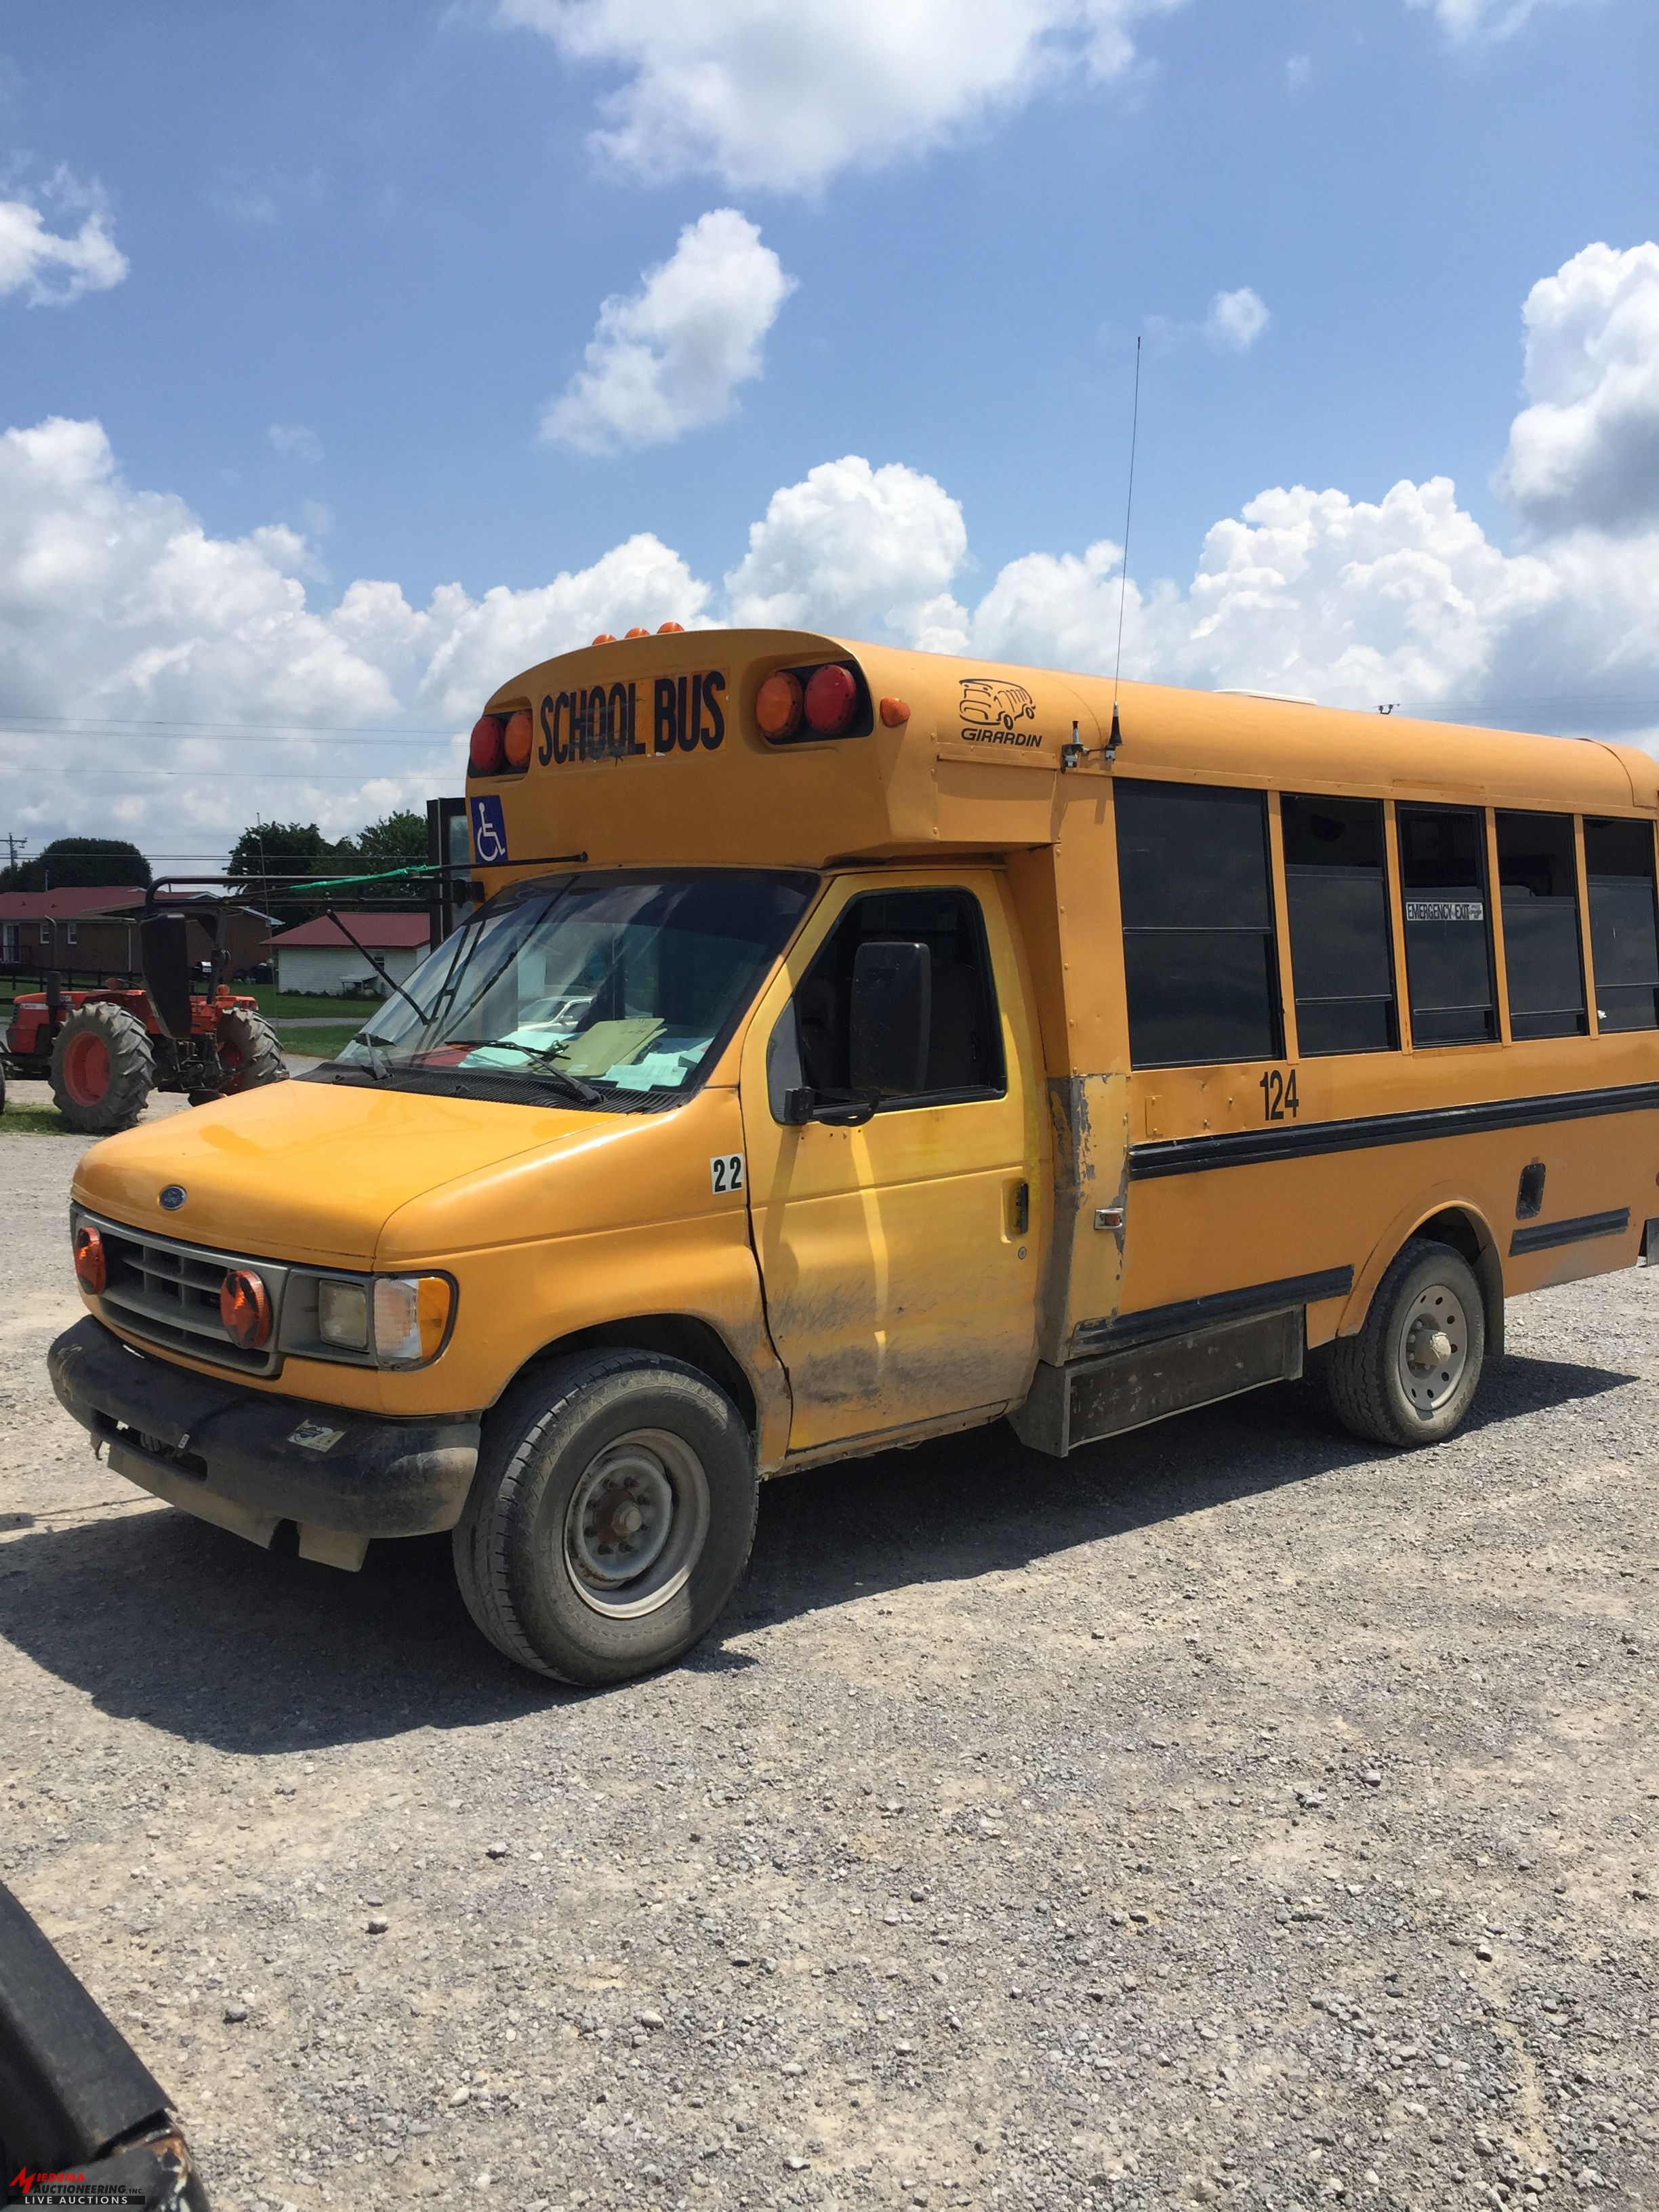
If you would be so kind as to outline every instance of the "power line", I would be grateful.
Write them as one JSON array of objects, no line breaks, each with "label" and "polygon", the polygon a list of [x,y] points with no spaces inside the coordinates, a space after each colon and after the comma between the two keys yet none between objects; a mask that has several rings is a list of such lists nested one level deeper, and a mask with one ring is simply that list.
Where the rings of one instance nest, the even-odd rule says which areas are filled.
[{"label": "power line", "polygon": [[[378,773],[363,770],[356,772],[314,770],[304,765],[285,770],[254,771],[241,768],[192,768],[182,769],[106,767],[100,770],[100,779],[119,779],[143,776],[196,781],[209,777],[231,778],[240,781],[277,781],[299,785],[321,781],[342,781],[356,785],[394,780],[399,771],[390,769]],[[411,769],[404,774],[430,775],[430,769]]]},{"label": "power line", "polygon": [[0,722],[16,722],[41,726],[86,726],[97,728],[179,730],[234,734],[253,732],[328,735],[368,734],[396,738],[406,735],[465,736],[465,730],[456,726],[327,726],[294,722],[267,724],[226,721],[198,721],[171,718],[143,720],[82,714],[55,716],[0,710]]},{"label": "power line", "polygon": [[[228,731],[214,734],[185,733],[161,738],[159,742],[176,744],[296,744],[323,742],[319,733],[309,732],[290,735]],[[444,736],[423,735],[400,737],[341,734],[328,739],[331,750],[338,745],[411,746],[430,749],[441,744],[465,743],[465,732]],[[114,740],[134,734],[98,729],[73,729],[52,726],[48,732],[43,725],[39,732],[23,728],[0,729],[0,741],[24,742],[33,734],[50,735],[54,742]]]}]

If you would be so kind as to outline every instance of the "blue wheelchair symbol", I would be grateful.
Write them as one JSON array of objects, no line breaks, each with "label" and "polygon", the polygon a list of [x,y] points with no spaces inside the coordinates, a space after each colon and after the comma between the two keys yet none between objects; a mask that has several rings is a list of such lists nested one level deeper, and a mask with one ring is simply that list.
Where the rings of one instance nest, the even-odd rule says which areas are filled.
[{"label": "blue wheelchair symbol", "polygon": [[470,801],[474,860],[480,866],[507,863],[509,856],[501,799],[498,794],[489,793],[474,796]]}]

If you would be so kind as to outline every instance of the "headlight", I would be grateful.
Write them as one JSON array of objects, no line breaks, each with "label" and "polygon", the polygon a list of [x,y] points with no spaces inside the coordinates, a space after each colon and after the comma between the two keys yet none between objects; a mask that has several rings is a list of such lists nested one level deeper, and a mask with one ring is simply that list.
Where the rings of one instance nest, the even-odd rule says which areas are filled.
[{"label": "headlight", "polygon": [[362,1352],[368,1351],[368,1309],[366,1286],[361,1283],[325,1279],[318,1285],[317,1323],[319,1337],[323,1343],[343,1350]]},{"label": "headlight", "polygon": [[449,1326],[453,1300],[453,1288],[447,1278],[438,1276],[376,1277],[373,1291],[374,1342],[376,1364],[382,1366],[418,1366],[434,1358],[442,1346]]},{"label": "headlight", "polygon": [[282,1327],[283,1349],[297,1356],[404,1370],[425,1366],[442,1351],[453,1321],[455,1287],[446,1275],[339,1276],[296,1269],[291,1273]]}]

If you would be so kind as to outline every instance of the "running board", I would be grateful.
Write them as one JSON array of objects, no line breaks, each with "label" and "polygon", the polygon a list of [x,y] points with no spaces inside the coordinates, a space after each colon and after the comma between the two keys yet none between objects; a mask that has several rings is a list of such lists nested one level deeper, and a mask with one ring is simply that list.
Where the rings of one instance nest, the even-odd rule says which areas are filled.
[{"label": "running board", "polygon": [[1244,1317],[1059,1366],[1039,1363],[1031,1390],[1021,1407],[1008,1417],[1018,1436],[1030,1448],[1061,1458],[1079,1446],[1137,1429],[1179,1412],[1223,1401],[1277,1381],[1296,1379],[1304,1372],[1305,1310],[1299,1306]]}]

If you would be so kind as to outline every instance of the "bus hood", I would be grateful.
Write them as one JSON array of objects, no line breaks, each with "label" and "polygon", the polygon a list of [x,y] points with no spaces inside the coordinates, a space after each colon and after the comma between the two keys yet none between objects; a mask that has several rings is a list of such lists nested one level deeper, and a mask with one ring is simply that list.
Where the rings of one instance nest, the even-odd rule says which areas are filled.
[{"label": "bus hood", "polygon": [[[470,1203],[439,1206],[447,1229],[469,1244],[493,1242],[514,1200],[523,1201],[526,1168],[544,1201],[550,1194],[544,1169],[574,1153],[593,1158],[635,1140],[663,1118],[600,1114],[541,1103],[520,1104],[293,1080],[141,1125],[90,1147],[77,1167],[73,1195],[86,1206],[131,1227],[248,1256],[364,1267],[383,1261],[387,1226],[400,1212],[427,1217],[434,1200],[464,1185]],[[587,1209],[569,1199],[597,1180],[580,1167],[556,1176],[562,1226]],[[182,1188],[184,1200],[164,1208],[161,1194]],[[596,1179],[614,1192],[618,1178],[609,1173]]]}]

